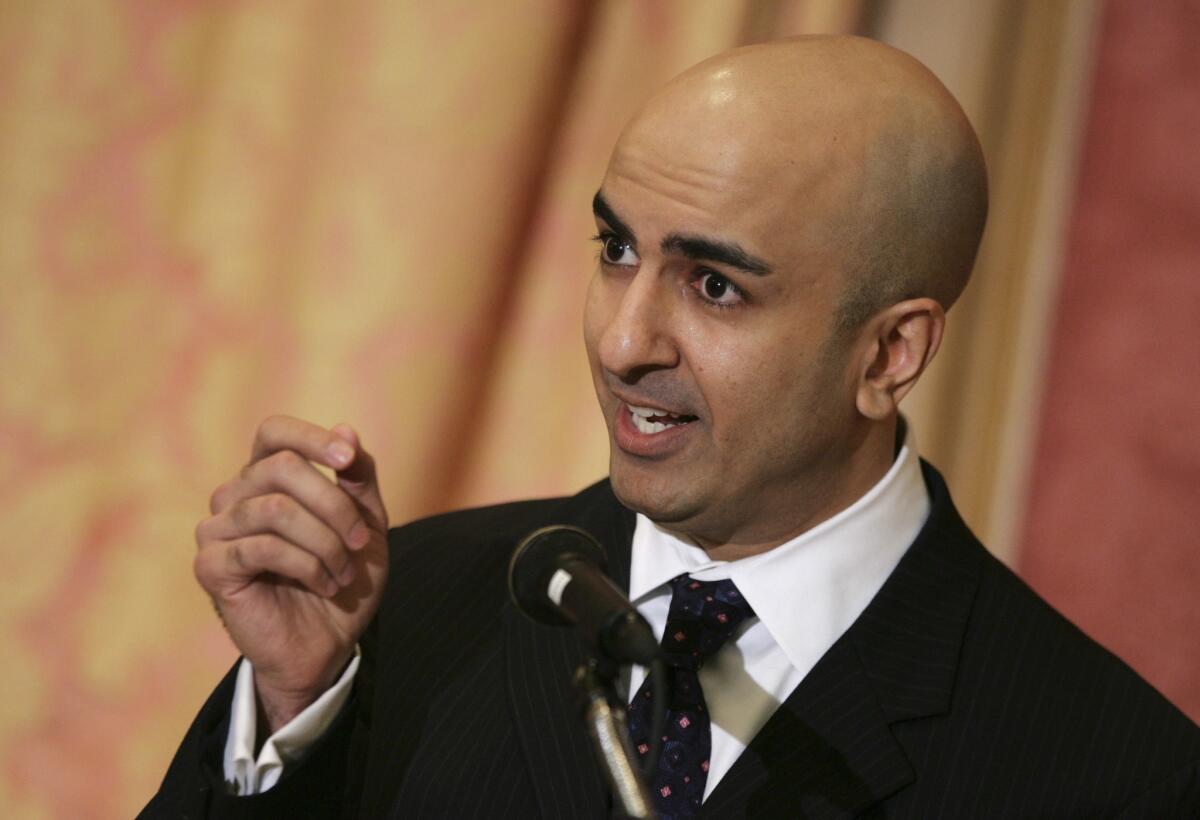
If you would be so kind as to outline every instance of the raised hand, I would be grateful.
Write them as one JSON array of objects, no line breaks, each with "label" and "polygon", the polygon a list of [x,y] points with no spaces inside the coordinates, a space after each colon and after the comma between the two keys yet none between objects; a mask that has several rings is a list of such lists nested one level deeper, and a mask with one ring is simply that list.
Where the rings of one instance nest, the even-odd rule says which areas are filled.
[{"label": "raised hand", "polygon": [[[256,690],[271,732],[286,723],[332,685],[353,654],[355,644],[378,607],[387,574],[387,517],[377,484],[373,459],[361,446],[355,431],[343,424],[329,430],[285,415],[265,419],[256,433],[250,461],[234,479],[218,487],[210,499],[211,516],[196,527],[195,576],[212,599],[234,643],[254,667]],[[336,482],[323,475],[314,464],[324,465],[336,471]]]}]

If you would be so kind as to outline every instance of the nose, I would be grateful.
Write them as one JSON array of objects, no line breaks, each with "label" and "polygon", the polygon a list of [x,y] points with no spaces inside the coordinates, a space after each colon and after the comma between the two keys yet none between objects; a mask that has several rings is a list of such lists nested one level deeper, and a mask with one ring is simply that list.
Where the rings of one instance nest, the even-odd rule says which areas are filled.
[{"label": "nose", "polygon": [[617,283],[610,283],[611,312],[600,337],[597,350],[600,363],[606,370],[624,381],[636,381],[644,371],[673,368],[679,361],[679,353],[672,330],[672,309],[668,284],[644,263],[641,269],[621,286]]}]

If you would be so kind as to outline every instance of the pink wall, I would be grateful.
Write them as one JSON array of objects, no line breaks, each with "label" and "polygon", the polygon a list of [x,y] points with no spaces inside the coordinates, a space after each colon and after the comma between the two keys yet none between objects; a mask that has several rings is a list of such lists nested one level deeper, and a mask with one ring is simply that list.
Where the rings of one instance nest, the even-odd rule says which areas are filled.
[{"label": "pink wall", "polygon": [[1134,0],[1109,0],[1103,13],[1093,90],[1051,352],[1020,569],[1034,587],[1094,637],[1121,656],[1196,720],[1200,715],[1200,493],[1200,136],[1200,3],[1179,0],[1145,3]]}]

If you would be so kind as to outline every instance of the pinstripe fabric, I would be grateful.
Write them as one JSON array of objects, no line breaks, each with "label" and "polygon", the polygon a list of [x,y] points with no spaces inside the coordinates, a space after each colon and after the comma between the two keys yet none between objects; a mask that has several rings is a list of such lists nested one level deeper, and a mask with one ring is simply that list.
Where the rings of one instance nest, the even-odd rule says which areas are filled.
[{"label": "pinstripe fabric", "polygon": [[[981,547],[958,518],[938,473],[923,465],[933,504],[930,521],[875,599],[767,723],[704,804],[704,817],[826,818],[1200,817],[1200,730],[1121,663],[1054,612]],[[440,516],[393,531],[393,585],[364,643],[364,661],[350,705],[329,734],[269,792],[249,799],[223,795],[217,774],[233,676],[215,691],[190,731],[145,817],[301,817],[606,818],[610,806],[573,704],[567,678],[585,651],[573,632],[533,624],[508,605],[504,576],[511,547],[525,532],[548,523],[571,523],[594,532],[610,552],[610,575],[627,589],[633,520],[602,482],[571,499],[522,503]]]}]

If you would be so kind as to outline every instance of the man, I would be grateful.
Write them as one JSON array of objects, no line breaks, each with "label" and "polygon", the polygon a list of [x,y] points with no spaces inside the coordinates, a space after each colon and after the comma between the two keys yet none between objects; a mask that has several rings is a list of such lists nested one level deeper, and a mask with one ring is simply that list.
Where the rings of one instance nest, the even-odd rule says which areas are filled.
[{"label": "man", "polygon": [[[567,676],[587,653],[578,636],[523,619],[506,600],[505,568],[515,542],[536,527],[565,522],[592,531],[605,545],[614,577],[656,629],[672,672],[664,755],[650,782],[658,810],[668,817],[998,817],[1195,816],[1200,810],[1200,731],[1131,671],[1068,624],[982,549],[958,518],[937,471],[920,463],[897,407],[938,350],[947,310],[966,284],[986,215],[986,179],[978,143],[958,106],[926,69],[894,49],[856,38],[805,38],[732,51],[692,68],[648,102],[622,133],[594,202],[601,256],[587,299],[584,332],[595,386],[611,439],[611,478],[569,499],[520,503],[441,516],[389,531],[371,459],[347,425],[325,430],[294,419],[271,418],[259,429],[249,466],[212,495],[212,517],[199,525],[196,573],[246,660],[217,689],[190,730],[146,816],[607,817],[610,803],[573,706]],[[629,680],[632,731],[639,754],[649,747],[642,669]],[[336,484],[312,465],[336,469]]]}]

